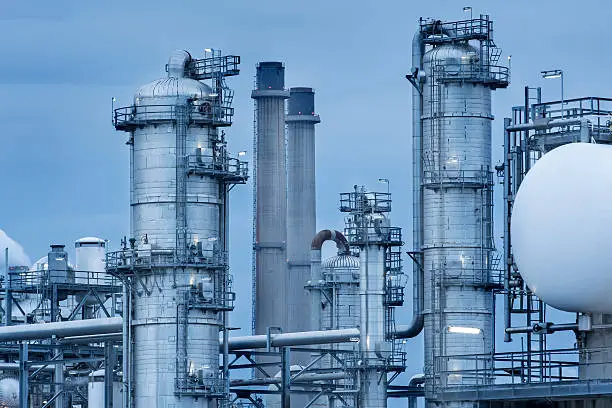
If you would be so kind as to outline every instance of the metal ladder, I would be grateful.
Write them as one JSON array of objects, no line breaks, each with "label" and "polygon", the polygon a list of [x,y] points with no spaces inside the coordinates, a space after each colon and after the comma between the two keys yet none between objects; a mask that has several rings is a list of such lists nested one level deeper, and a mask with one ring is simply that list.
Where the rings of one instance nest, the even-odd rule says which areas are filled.
[{"label": "metal ladder", "polygon": [[186,388],[188,384],[187,378],[188,374],[188,355],[187,351],[188,345],[188,324],[189,302],[189,291],[180,292],[177,302],[177,318],[176,322],[177,326],[176,351],[176,391],[180,392]]},{"label": "metal ladder", "polygon": [[176,156],[176,210],[176,247],[175,249],[177,261],[182,262],[186,261],[187,249],[187,225],[186,208],[187,170],[186,139],[188,124],[188,117],[187,106],[183,105],[175,105],[176,125],[176,148],[175,152]]}]

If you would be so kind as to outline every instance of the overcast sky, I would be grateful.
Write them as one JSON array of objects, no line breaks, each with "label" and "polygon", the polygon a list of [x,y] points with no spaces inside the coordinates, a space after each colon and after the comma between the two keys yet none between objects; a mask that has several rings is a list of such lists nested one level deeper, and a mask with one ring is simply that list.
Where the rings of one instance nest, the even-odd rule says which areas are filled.
[{"label": "overcast sky", "polygon": [[[0,198],[0,228],[23,245],[31,260],[45,255],[51,242],[71,245],[78,237],[94,235],[109,239],[114,248],[129,231],[129,159],[125,133],[116,132],[111,125],[111,98],[116,96],[119,105],[127,105],[138,86],[165,75],[164,66],[171,51],[182,47],[198,57],[207,47],[242,56],[242,75],[229,81],[235,89],[236,124],[228,131],[231,151],[252,150],[253,105],[250,96],[257,61],[277,59],[286,63],[286,86],[308,86],[316,88],[316,106],[322,122],[317,128],[318,228],[343,228],[343,219],[338,209],[338,192],[350,190],[354,184],[364,184],[373,189],[385,187],[376,182],[379,177],[390,178],[394,201],[393,224],[404,228],[408,249],[411,236],[411,87],[404,77],[410,68],[411,41],[420,16],[451,20],[466,18],[463,6],[472,5],[474,14],[489,13],[495,22],[495,38],[505,57],[512,54],[512,86],[494,93],[494,159],[500,159],[503,119],[513,105],[522,103],[524,85],[543,86],[545,100],[560,98],[560,81],[540,79],[539,70],[558,68],[565,70],[565,97],[612,96],[610,42],[610,17],[612,7],[608,1],[525,0],[505,1],[386,1],[311,0],[307,2],[257,0],[211,1],[29,1],[0,3],[0,96]],[[233,189],[231,216],[231,264],[238,300],[232,323],[250,332],[251,233],[252,193],[250,184]],[[421,339],[410,342],[409,375],[422,370]],[[411,301],[399,319],[409,321]]]}]

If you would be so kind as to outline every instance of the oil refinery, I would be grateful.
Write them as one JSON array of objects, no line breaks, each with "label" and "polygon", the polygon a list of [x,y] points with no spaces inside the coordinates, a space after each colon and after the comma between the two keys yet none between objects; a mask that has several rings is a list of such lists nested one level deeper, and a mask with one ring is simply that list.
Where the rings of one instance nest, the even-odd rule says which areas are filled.
[{"label": "oil refinery", "polygon": [[[172,51],[166,63],[159,61],[161,77],[137,88],[126,107],[113,98],[112,123],[117,145],[123,142],[130,161],[113,161],[130,178],[123,210],[130,215],[129,231],[117,237],[85,237],[75,240],[73,261],[65,245],[53,242],[47,254],[32,264],[18,244],[0,231],[2,258],[0,350],[0,408],[311,408],[384,408],[394,406],[441,408],[612,407],[612,299],[610,295],[612,255],[605,247],[612,237],[612,211],[609,206],[612,179],[612,98],[586,96],[546,101],[541,88],[511,84],[511,66],[494,39],[493,21],[487,14],[473,15],[469,6],[469,17],[451,21],[421,18],[404,52],[411,47],[412,63],[397,74],[401,82],[394,91],[411,101],[411,128],[401,129],[413,172],[394,186],[380,173],[381,190],[371,189],[347,170],[325,175],[347,183],[333,200],[342,224],[317,229],[317,187],[329,181],[316,176],[317,133],[329,117],[315,108],[318,91],[309,84],[285,85],[292,61],[264,60],[251,67],[242,65],[241,56],[207,48],[200,57],[185,50]],[[229,204],[235,190],[253,188],[253,225],[241,226],[252,241],[252,252],[237,251],[230,243],[230,224],[235,219]],[[234,116],[253,114],[253,158],[231,139]],[[501,119],[493,117],[495,95],[512,86],[520,87],[525,97]],[[249,93],[254,111],[239,112],[231,83],[246,72],[256,78]],[[408,190],[412,198],[412,227],[401,227],[397,216],[407,211],[391,197],[396,189]],[[252,310],[239,310],[235,284],[248,282],[252,292]],[[250,335],[233,334],[232,316],[250,314]],[[252,271],[230,271],[230,258],[252,259]],[[406,346],[422,338],[423,359],[408,352]],[[541,72],[546,77],[563,77],[563,70]],[[494,223],[496,208],[503,212],[502,222]],[[338,253],[326,258],[324,247]],[[503,136],[494,125],[503,122]]]}]

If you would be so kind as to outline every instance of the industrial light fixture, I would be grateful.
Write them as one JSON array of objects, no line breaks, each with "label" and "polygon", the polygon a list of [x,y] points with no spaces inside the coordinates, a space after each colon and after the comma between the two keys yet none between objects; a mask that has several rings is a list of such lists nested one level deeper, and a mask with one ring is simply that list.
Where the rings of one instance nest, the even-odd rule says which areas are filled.
[{"label": "industrial light fixture", "polygon": [[212,51],[212,49],[211,48],[207,48],[203,50],[207,53],[211,53]]},{"label": "industrial light fixture", "polygon": [[561,70],[556,69],[554,70],[549,70],[541,71],[542,77],[546,79],[559,78],[561,78],[563,74],[563,71]]},{"label": "industrial light fixture", "polygon": [[551,79],[560,78],[561,80],[561,114],[562,120],[564,117],[564,74],[563,70],[559,69],[556,69],[552,70],[547,70],[541,71],[542,77],[545,79]]},{"label": "industrial light fixture", "polygon": [[465,6],[464,8],[463,6],[463,11],[465,12],[469,11],[470,13],[470,20],[474,19],[473,18],[472,11],[472,7],[470,6]]},{"label": "industrial light fixture", "polygon": [[468,334],[477,335],[482,333],[482,330],[479,328],[470,327],[454,326],[449,326],[448,328],[448,332],[450,333],[463,334]]},{"label": "industrial light fixture", "polygon": [[238,151],[238,156],[241,157],[246,155],[248,153],[245,151],[240,151],[239,153]]},{"label": "industrial light fixture", "polygon": [[209,97],[217,97],[218,95],[218,93],[211,93],[210,92]]},{"label": "industrial light fixture", "polygon": [[389,194],[390,190],[389,191],[390,180],[387,178],[380,178],[379,177],[378,182],[382,183],[386,183],[387,187],[387,194]]}]

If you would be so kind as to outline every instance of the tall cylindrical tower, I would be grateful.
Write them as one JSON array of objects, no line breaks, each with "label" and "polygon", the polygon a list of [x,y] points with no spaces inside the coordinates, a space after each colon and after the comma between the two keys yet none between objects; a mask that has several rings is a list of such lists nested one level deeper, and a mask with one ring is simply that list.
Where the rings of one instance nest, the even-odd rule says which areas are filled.
[{"label": "tall cylindrical tower", "polygon": [[[421,123],[416,129],[414,149],[418,152],[415,176],[416,202],[421,201],[415,215],[416,251],[424,276],[424,307],[426,398],[430,404],[437,404],[444,400],[444,388],[456,385],[485,384],[490,380],[468,373],[472,370],[491,367],[493,346],[493,282],[491,271],[491,253],[494,248],[492,225],[491,115],[491,89],[507,86],[507,72],[491,65],[495,47],[492,41],[492,24],[486,15],[463,24],[421,21],[420,30],[415,38],[415,76],[417,110],[415,120]],[[467,354],[485,355],[479,361],[459,357]],[[418,49],[425,50],[426,43],[432,47],[423,55]],[[477,48],[469,42],[481,41]]]},{"label": "tall cylindrical tower", "polygon": [[310,246],[312,238],[316,232],[316,199],[315,176],[315,124],[320,122],[319,116],[315,114],[314,105],[314,93],[312,88],[290,88],[290,96],[286,120],[287,126],[287,243],[288,285],[288,331],[300,331],[315,330],[311,327],[309,315],[306,311],[310,311],[310,298],[305,287],[310,275]]},{"label": "tall cylindrical tower", "polygon": [[262,62],[257,65],[256,80],[256,89],[251,93],[255,103],[256,135],[255,146],[255,238],[254,242],[255,260],[255,269],[254,328],[256,334],[266,334],[268,327],[279,327],[287,331],[288,280],[286,256],[287,216],[287,189],[285,133],[285,101],[289,96],[289,92],[284,89],[284,65],[279,62]]},{"label": "tall cylindrical tower", "polygon": [[[123,279],[129,290],[124,311],[124,375],[126,382],[127,406],[138,408],[185,407],[212,407],[215,400],[227,397],[228,378],[219,371],[219,334],[224,328],[224,312],[232,308],[233,294],[230,287],[227,258],[227,194],[229,184],[244,183],[247,176],[246,164],[228,156],[223,132],[218,132],[218,127],[231,125],[231,91],[225,87],[223,77],[236,74],[237,57],[223,57],[215,51],[210,59],[194,60],[187,51],[176,51],[171,56],[167,65],[168,76],[143,86],[136,92],[133,106],[114,110],[114,122],[116,129],[130,132],[131,176],[131,240],[119,251],[107,255],[107,270]],[[204,79],[213,79],[212,86],[203,83]]]},{"label": "tall cylindrical tower", "polygon": [[359,252],[359,290],[360,306],[359,321],[360,337],[356,368],[358,368],[359,385],[358,406],[362,408],[387,408],[387,372],[393,371],[393,366],[398,356],[391,340],[394,329],[393,306],[396,304],[392,296],[394,292],[389,286],[391,276],[398,276],[402,272],[394,267],[395,258],[402,244],[400,228],[390,226],[388,214],[391,210],[390,193],[366,192],[364,188],[355,186],[355,192],[341,194],[341,211],[347,213],[345,234],[350,245]]}]

